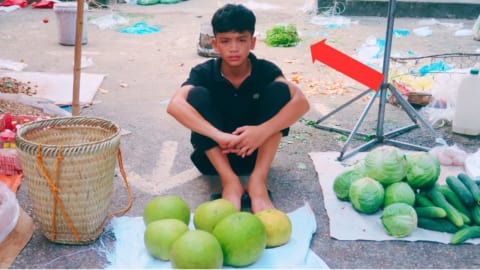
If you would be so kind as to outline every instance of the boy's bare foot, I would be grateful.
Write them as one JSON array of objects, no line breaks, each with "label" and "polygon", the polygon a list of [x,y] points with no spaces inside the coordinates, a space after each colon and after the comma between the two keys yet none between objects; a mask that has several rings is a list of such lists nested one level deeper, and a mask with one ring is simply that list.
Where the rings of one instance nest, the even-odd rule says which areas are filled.
[{"label": "boy's bare foot", "polygon": [[241,184],[237,182],[238,183],[229,183],[224,185],[223,188],[222,194],[222,198],[226,199],[232,202],[239,211],[240,211],[241,207],[241,199],[244,192],[244,188]]},{"label": "boy's bare foot", "polygon": [[258,183],[249,183],[248,188],[248,193],[250,197],[251,201],[251,209],[253,213],[256,213],[262,211],[262,210],[271,209],[275,208],[272,201],[270,199],[267,188],[265,185]]}]

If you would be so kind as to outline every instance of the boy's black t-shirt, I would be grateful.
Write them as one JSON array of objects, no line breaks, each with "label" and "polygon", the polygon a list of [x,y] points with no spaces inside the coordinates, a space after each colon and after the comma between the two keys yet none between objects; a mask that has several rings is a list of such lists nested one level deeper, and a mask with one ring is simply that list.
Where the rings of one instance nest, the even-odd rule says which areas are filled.
[{"label": "boy's black t-shirt", "polygon": [[279,67],[267,60],[259,59],[251,52],[249,55],[252,67],[251,73],[237,89],[226,79],[222,76],[220,68],[222,60],[219,58],[211,59],[192,68],[190,72],[189,77],[182,85],[189,85],[205,87],[211,94],[212,99],[218,112],[223,115],[224,119],[234,126],[239,126],[249,124],[256,124],[255,121],[257,113],[257,109],[261,96],[261,90],[278,77],[284,75]]}]

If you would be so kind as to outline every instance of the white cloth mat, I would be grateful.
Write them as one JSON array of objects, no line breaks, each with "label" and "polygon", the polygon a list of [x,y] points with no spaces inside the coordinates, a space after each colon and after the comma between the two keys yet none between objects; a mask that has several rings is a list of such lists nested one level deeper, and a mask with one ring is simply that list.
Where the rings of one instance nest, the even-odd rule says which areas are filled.
[{"label": "white cloth mat", "polygon": [[[278,247],[265,249],[262,255],[257,262],[244,268],[254,269],[267,268],[283,268],[281,269],[300,268],[329,269],[323,260],[314,253],[310,248],[311,239],[317,228],[315,216],[310,206],[306,205],[292,212],[287,214],[290,218],[292,223],[292,235],[290,241],[285,245]],[[142,217],[116,217],[111,220],[110,226],[112,227],[116,239],[113,252],[106,255],[110,265],[106,268],[134,268],[138,269],[147,268],[171,268],[171,263],[167,261],[158,260],[149,255],[145,247],[143,238],[145,227]],[[194,229],[192,221],[190,222],[190,229]]]},{"label": "white cloth mat", "polygon": [[[339,240],[371,240],[375,241],[392,240],[419,241],[428,241],[444,243],[449,243],[452,234],[432,231],[419,228],[415,229],[410,236],[403,238],[395,238],[390,236],[386,233],[380,220],[381,212],[371,215],[362,214],[354,210],[349,202],[340,201],[336,196],[333,190],[333,182],[336,176],[359,160],[365,158],[366,152],[361,152],[343,161],[338,161],[339,152],[315,152],[309,154],[314,164],[316,170],[323,195],[326,211],[329,218],[330,236]],[[449,175],[455,175],[464,170],[463,167],[450,167],[442,166],[439,180],[444,181],[445,177]],[[480,243],[480,239],[472,239],[465,242],[477,244]]]}]

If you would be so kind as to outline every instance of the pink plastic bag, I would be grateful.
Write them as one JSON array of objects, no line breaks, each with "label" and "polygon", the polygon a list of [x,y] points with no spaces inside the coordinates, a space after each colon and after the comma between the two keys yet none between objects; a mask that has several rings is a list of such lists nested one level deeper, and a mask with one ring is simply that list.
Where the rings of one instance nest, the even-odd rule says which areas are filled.
[{"label": "pink plastic bag", "polygon": [[450,166],[464,166],[465,162],[465,160],[468,155],[464,150],[460,149],[457,145],[452,145],[454,146],[441,146],[433,147],[429,152],[435,156],[437,157],[441,164],[441,165]]}]

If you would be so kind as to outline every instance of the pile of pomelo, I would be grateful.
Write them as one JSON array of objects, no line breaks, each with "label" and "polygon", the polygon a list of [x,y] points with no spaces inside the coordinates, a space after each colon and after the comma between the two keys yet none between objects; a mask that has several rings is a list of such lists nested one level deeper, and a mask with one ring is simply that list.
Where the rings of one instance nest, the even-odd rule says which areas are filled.
[{"label": "pile of pomelo", "polygon": [[288,242],[291,236],[292,226],[289,217],[279,209],[269,209],[253,214],[249,212],[238,211],[230,201],[221,198],[200,204],[193,213],[193,221],[194,229],[189,228],[191,215],[189,206],[183,199],[175,195],[165,195],[156,197],[149,201],[144,208],[143,219],[146,226],[144,234],[144,241],[146,249],[153,257],[165,261],[171,261],[172,267],[196,269],[203,268],[220,268],[224,265],[236,267],[248,266],[259,259],[265,249],[280,246]]}]

